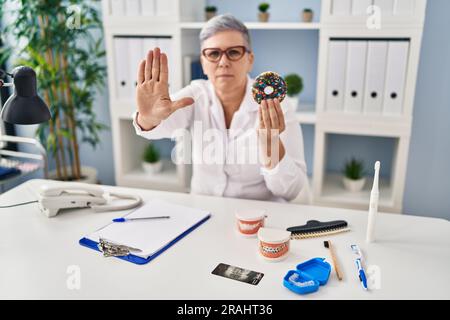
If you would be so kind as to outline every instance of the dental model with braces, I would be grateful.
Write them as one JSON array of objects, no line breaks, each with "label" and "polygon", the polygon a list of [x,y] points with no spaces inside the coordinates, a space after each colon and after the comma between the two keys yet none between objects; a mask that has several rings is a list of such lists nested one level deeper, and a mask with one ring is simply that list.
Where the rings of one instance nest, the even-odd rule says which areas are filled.
[{"label": "dental model with braces", "polygon": [[284,242],[283,244],[277,247],[272,247],[261,245],[261,249],[265,252],[267,253],[271,253],[276,254],[282,251],[286,248],[286,244]]},{"label": "dental model with braces", "polygon": [[278,229],[266,228],[260,228],[258,232],[259,246],[259,252],[262,257],[268,261],[278,261],[282,260],[286,258],[289,252],[289,246],[291,233],[287,231]]}]

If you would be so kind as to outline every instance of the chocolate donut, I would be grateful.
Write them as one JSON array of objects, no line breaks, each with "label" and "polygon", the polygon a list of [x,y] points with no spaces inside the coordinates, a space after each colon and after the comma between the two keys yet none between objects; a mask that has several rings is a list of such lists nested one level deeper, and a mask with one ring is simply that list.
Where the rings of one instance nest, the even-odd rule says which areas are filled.
[{"label": "chocolate donut", "polygon": [[252,92],[254,100],[259,104],[260,104],[262,100],[268,99],[272,99],[277,98],[281,102],[285,98],[286,94],[287,86],[285,80],[281,76],[276,73],[271,71],[267,71],[260,74],[255,80],[252,87]]}]

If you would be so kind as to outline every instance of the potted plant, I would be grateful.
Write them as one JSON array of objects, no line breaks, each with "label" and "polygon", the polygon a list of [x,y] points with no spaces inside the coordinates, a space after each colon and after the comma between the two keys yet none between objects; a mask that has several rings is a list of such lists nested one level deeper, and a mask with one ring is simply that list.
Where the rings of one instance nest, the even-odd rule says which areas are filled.
[{"label": "potted plant", "polygon": [[354,158],[346,162],[344,167],[343,174],[344,174],[343,179],[343,183],[346,189],[352,192],[357,192],[362,190],[364,186],[366,180],[364,176],[365,172],[364,167],[364,163],[362,160],[358,160]]},{"label": "potted plant", "polygon": [[12,64],[29,66],[36,71],[39,94],[50,108],[52,118],[46,123],[39,125],[36,134],[54,160],[55,170],[49,173],[50,178],[69,181],[97,182],[96,168],[82,167],[80,163],[79,142],[86,142],[94,148],[100,143],[99,132],[107,127],[97,121],[93,106],[94,100],[99,90],[103,89],[106,76],[106,68],[104,64],[104,55],[101,16],[94,2],[86,0],[56,1],[26,1],[0,0],[0,15],[7,15],[14,18],[14,22],[4,26],[0,31],[0,36],[10,35],[2,43],[14,38],[16,43],[10,43],[7,49],[0,52],[0,60],[8,58],[14,47],[15,59]]},{"label": "potted plant", "polygon": [[205,9],[205,15],[206,21],[210,20],[212,18],[216,15],[217,11],[217,7],[215,6],[206,6]]},{"label": "potted plant", "polygon": [[298,106],[299,100],[299,95],[302,91],[304,86],[303,84],[303,80],[298,74],[292,73],[293,74],[289,74],[284,77],[287,87],[287,94],[285,99],[294,110],[296,110]]},{"label": "potted plant", "polygon": [[144,171],[150,174],[154,174],[160,172],[162,168],[162,163],[160,159],[160,155],[159,152],[154,145],[150,143],[145,150],[143,156],[143,162],[142,164]]},{"label": "potted plant", "polygon": [[303,22],[312,22],[313,18],[313,10],[309,8],[305,8],[302,13],[302,18]]},{"label": "potted plant", "polygon": [[261,3],[260,3],[258,7],[259,10],[258,19],[261,22],[268,22],[269,18],[269,12],[267,12],[270,6],[270,4],[265,2]]}]

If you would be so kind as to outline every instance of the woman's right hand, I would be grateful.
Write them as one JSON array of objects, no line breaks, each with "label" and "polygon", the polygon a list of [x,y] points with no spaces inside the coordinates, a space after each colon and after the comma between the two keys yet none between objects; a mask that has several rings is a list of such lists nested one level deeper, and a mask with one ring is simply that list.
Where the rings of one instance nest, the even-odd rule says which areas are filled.
[{"label": "woman's right hand", "polygon": [[136,97],[138,109],[138,115],[137,122],[142,129],[146,130],[150,130],[157,126],[161,121],[166,119],[174,112],[179,109],[190,105],[195,102],[192,98],[185,98],[175,101],[171,101],[168,88],[168,62],[167,55],[160,52],[160,48],[156,48],[148,52],[146,59],[141,62],[138,71]]}]

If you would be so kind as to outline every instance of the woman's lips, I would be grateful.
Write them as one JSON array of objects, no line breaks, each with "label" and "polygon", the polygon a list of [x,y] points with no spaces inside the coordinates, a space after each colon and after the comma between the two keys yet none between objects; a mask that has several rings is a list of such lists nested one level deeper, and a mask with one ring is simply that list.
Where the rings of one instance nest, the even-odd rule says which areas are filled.
[{"label": "woman's lips", "polygon": [[216,78],[231,78],[235,76],[232,75],[217,75]]}]

